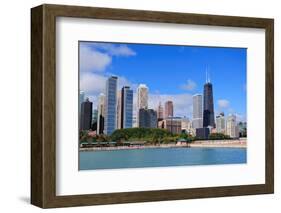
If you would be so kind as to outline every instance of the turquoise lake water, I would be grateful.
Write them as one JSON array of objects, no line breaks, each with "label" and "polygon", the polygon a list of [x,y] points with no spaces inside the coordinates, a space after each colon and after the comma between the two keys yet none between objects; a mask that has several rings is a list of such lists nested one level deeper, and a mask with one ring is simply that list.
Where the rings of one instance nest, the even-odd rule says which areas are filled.
[{"label": "turquoise lake water", "polygon": [[79,152],[79,170],[107,169],[134,168],[153,167],[157,167],[197,165],[205,165],[228,164],[241,164],[247,162],[247,152],[245,148],[153,148],[149,149],[120,150],[102,151],[87,151]]}]

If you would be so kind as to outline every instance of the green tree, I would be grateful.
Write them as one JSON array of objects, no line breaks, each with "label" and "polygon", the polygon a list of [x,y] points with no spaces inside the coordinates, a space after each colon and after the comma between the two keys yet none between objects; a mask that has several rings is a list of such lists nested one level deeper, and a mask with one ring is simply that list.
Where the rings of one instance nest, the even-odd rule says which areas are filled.
[{"label": "green tree", "polygon": [[209,139],[212,140],[219,140],[228,139],[231,138],[227,135],[225,135],[221,133],[212,133],[209,135]]},{"label": "green tree", "polygon": [[126,129],[119,129],[114,131],[110,137],[112,139],[110,140],[117,141],[123,140],[127,141],[134,140],[147,141],[151,142],[160,143],[164,137],[171,136],[173,135],[165,129],[151,128],[128,128]]}]

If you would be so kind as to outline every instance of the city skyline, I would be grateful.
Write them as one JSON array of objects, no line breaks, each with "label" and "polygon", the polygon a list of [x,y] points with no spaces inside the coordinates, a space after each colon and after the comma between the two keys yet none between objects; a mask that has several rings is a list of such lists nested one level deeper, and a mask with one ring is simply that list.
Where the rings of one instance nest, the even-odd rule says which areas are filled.
[{"label": "city skyline", "polygon": [[[179,46],[153,45],[127,44],[98,43],[90,42],[80,42],[80,89],[84,91],[85,97],[88,97],[93,103],[93,108],[97,108],[99,93],[105,93],[105,82],[108,77],[113,74],[118,76],[118,91],[124,86],[130,86],[133,91],[133,97],[134,115],[136,114],[137,96],[137,87],[141,84],[145,84],[149,89],[148,106],[153,109],[157,109],[159,102],[164,103],[169,100],[173,101],[174,116],[188,117],[192,118],[192,98],[195,93],[203,94],[203,86],[205,79],[206,64],[208,64],[208,68],[211,76],[211,80],[214,86],[214,97],[215,115],[224,112],[227,114],[236,114],[238,120],[246,121],[246,65],[240,61],[245,61],[246,54],[246,50],[234,48],[219,48]],[[154,56],[151,52],[157,53],[155,49],[162,50],[170,56],[173,63],[176,60],[174,56],[182,57],[182,55],[186,56],[186,52],[190,53],[205,52],[202,56],[202,62],[206,54],[212,52],[219,52],[220,54],[216,56],[218,62],[221,55],[221,61],[229,60],[238,61],[237,66],[244,69],[237,69],[235,75],[239,80],[238,82],[232,79],[227,84],[226,89],[222,89],[226,83],[227,78],[220,82],[217,81],[229,73],[233,67],[230,62],[228,71],[222,72],[223,65],[218,72],[214,69],[217,65],[222,63],[217,62],[216,66],[208,60],[204,63],[194,60],[194,67],[199,66],[198,70],[188,69],[184,71],[186,64],[174,64],[175,67],[172,72],[164,72],[165,58],[164,65],[158,66],[155,72],[150,70],[156,69],[154,65],[156,63],[154,59],[161,60],[163,54]],[[139,57],[147,59],[142,61],[143,66],[137,66],[132,70],[132,64],[136,64]],[[132,71],[128,73],[128,68],[125,69],[125,62]],[[163,71],[162,75],[159,74],[160,67]],[[169,84],[165,84],[168,77],[169,79]],[[157,73],[158,81],[154,80]],[[188,65],[191,60],[186,60]],[[143,72],[138,70],[143,67]],[[88,62],[95,59],[95,62]],[[227,89],[231,85],[231,90]],[[147,70],[147,66],[151,67]],[[121,74],[119,70],[123,70]],[[171,73],[173,78],[171,79]]]}]

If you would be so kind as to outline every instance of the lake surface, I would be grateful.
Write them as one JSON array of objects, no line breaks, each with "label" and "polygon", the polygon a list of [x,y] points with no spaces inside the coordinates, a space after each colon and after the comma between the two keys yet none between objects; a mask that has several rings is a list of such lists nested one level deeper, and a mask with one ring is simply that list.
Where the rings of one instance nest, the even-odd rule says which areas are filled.
[{"label": "lake surface", "polygon": [[85,151],[79,152],[79,162],[80,170],[106,169],[129,168],[158,167],[176,166],[199,165],[229,164],[239,164],[247,162],[247,152],[245,148],[150,148],[148,149],[118,150],[104,151]]}]

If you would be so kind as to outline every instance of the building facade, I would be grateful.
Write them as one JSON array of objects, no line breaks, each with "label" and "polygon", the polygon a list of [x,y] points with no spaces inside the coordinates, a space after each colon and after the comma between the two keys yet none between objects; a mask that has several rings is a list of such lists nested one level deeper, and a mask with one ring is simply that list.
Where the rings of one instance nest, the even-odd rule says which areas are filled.
[{"label": "building facade", "polygon": [[210,128],[206,127],[202,127],[204,128],[197,128],[196,131],[196,137],[199,139],[208,139],[210,132]]},{"label": "building facade", "polygon": [[142,128],[157,128],[157,112],[155,110],[151,109],[143,109],[143,108],[139,110],[139,127]]},{"label": "building facade", "polygon": [[85,95],[84,91],[80,91],[79,96],[79,106],[81,106],[82,102],[86,101],[85,100]]},{"label": "building facade", "polygon": [[238,138],[239,136],[239,131],[236,121],[236,116],[232,114],[231,114],[227,117],[226,130],[226,134],[230,136],[232,138]]},{"label": "building facade", "polygon": [[122,118],[121,113],[122,109],[121,111],[122,107],[122,102],[121,91],[118,91],[117,94],[117,129],[121,129],[121,122]]},{"label": "building facade", "polygon": [[208,79],[207,81],[204,85],[204,95],[203,112],[203,127],[215,127],[214,114],[213,94],[213,88],[211,83]]},{"label": "building facade", "polygon": [[173,117],[174,113],[173,114],[174,111],[173,106],[173,102],[171,101],[166,101],[165,104],[165,113],[164,114],[165,118],[172,117]]},{"label": "building facade", "polygon": [[204,127],[203,126],[203,99],[201,94],[197,94],[193,96],[193,112],[192,127],[195,129]]},{"label": "building facade", "polygon": [[130,87],[126,86],[122,88],[121,93],[121,123],[120,128],[132,128],[133,124],[133,90],[130,89]]},{"label": "building facade", "polygon": [[184,117],[183,119],[182,117],[181,123],[181,127],[182,131],[186,132],[185,133],[193,135],[192,123],[188,118]]},{"label": "building facade", "polygon": [[239,137],[247,137],[247,122],[239,122],[238,125],[239,133]]},{"label": "building facade", "polygon": [[79,113],[81,113],[81,105],[85,100],[85,95],[84,91],[80,91],[79,94]]},{"label": "building facade", "polygon": [[105,108],[105,112],[104,133],[108,135],[111,135],[117,128],[117,83],[118,79],[116,76],[112,76],[108,78],[106,84],[106,89]]},{"label": "building facade", "polygon": [[164,116],[164,110],[162,105],[160,101],[159,104],[157,108],[157,115],[158,121],[163,120]]},{"label": "building facade", "polygon": [[92,101],[91,103],[87,97],[86,101],[82,102],[81,107],[80,125],[80,130],[89,130],[91,129],[92,119]]},{"label": "building facade", "polygon": [[219,133],[225,134],[226,132],[226,125],[224,113],[220,113],[217,117],[216,115],[216,132]]},{"label": "building facade", "polygon": [[182,131],[182,118],[178,117],[168,117],[163,120],[164,122],[164,128],[174,134],[180,134]]},{"label": "building facade", "polygon": [[98,115],[98,111],[99,110],[95,109],[93,110],[92,111],[92,123],[91,121],[92,128],[90,128],[94,131],[98,130],[97,129],[97,125]]},{"label": "building facade", "polygon": [[98,105],[98,109],[97,126],[97,134],[103,134],[104,132],[104,124],[105,108],[105,96],[102,92],[99,96]]},{"label": "building facade", "polygon": [[138,126],[137,119],[137,117],[136,113],[133,113],[133,128],[137,128]]},{"label": "building facade", "polygon": [[149,91],[148,87],[144,84],[140,84],[137,89],[137,103],[136,112],[137,116],[136,117],[137,125],[139,125],[139,110],[142,109],[147,109],[148,107],[148,91]]}]

